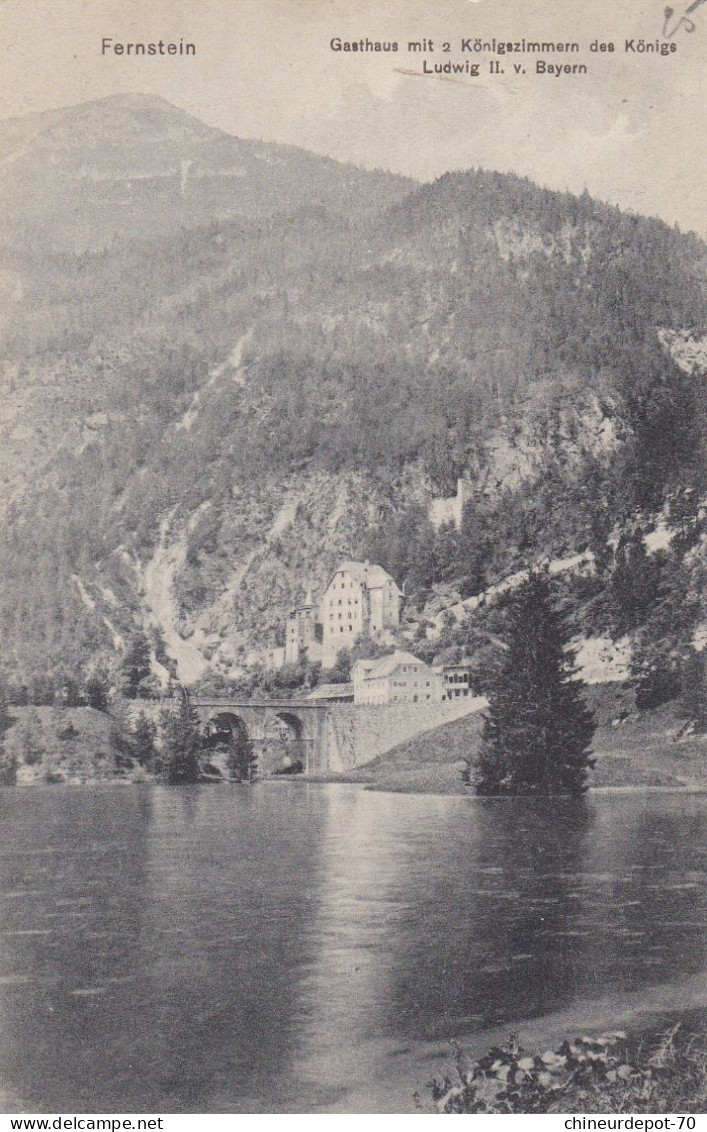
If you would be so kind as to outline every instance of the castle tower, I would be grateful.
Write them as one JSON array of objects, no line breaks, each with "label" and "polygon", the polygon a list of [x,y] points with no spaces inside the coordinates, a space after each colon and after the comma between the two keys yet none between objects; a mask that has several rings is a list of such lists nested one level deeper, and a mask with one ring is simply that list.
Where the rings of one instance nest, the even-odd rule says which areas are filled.
[{"label": "castle tower", "polygon": [[286,630],[285,655],[285,664],[298,664],[305,654],[312,660],[318,658],[314,655],[318,650],[318,645],[316,628],[317,624],[317,606],[313,598],[311,585],[307,591],[303,604],[292,609],[288,615]]}]

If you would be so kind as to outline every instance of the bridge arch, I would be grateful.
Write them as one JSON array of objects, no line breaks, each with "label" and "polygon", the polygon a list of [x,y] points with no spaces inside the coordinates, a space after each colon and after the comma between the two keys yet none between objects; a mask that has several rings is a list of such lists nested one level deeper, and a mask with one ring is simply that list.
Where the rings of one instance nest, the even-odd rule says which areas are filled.
[{"label": "bridge arch", "polygon": [[327,770],[331,732],[329,724],[330,706],[297,701],[245,700],[233,698],[203,697],[192,701],[200,720],[207,747],[213,747],[214,760],[224,764],[229,744],[245,735],[249,741],[257,758],[259,774],[292,773],[300,769],[305,775]]},{"label": "bridge arch", "polygon": [[206,768],[207,776],[217,778],[229,778],[239,780],[251,780],[257,768],[257,758],[247,724],[241,715],[231,710],[224,710],[210,716],[204,727],[206,746],[211,756]]},{"label": "bridge arch", "polygon": [[295,712],[287,710],[278,710],[275,717],[287,726],[292,740],[297,741],[303,740],[305,731],[304,723],[300,717]]},{"label": "bridge arch", "polygon": [[205,725],[204,731],[208,746],[217,746],[220,741],[227,741],[229,736],[233,739],[242,738],[249,739],[250,735],[247,725],[242,716],[231,710],[226,709],[210,716]]},{"label": "bridge arch", "polygon": [[310,742],[306,736],[306,726],[300,715],[291,709],[273,706],[266,714],[263,724],[263,741],[262,756],[264,773],[278,776],[305,773],[308,767]]}]

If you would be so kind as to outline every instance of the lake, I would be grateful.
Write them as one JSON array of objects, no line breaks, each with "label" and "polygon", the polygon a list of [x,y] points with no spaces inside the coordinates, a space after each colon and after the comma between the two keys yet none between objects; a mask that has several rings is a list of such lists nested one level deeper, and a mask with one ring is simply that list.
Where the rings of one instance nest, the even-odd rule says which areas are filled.
[{"label": "lake", "polygon": [[706,797],[674,793],[598,793],[580,802],[509,800],[375,793],[353,785],[291,782],[241,787],[86,786],[4,789],[0,794],[0,1083],[6,1112],[413,1112],[413,1096],[447,1060],[450,1039],[461,1038],[476,1052],[512,1028],[524,1038],[559,1026],[612,1025],[625,1009],[688,1000],[704,976]]}]

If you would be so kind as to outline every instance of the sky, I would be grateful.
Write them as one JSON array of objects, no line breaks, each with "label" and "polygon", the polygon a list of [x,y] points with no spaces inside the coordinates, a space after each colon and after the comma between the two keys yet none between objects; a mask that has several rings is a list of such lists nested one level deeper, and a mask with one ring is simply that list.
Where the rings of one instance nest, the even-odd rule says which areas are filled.
[{"label": "sky", "polygon": [[[679,0],[666,27],[662,0],[375,0],[0,0],[0,119],[126,92],[155,92],[209,124],[240,136],[289,143],[369,167],[380,167],[428,181],[448,170],[476,166],[520,173],[550,187],[582,192],[705,234],[707,227],[704,193],[707,176],[702,77],[707,39],[707,2],[693,16],[694,31],[679,23],[684,7]],[[549,63],[585,63],[588,74],[537,75],[535,54],[462,53],[461,39],[488,41],[495,39],[579,41],[581,54],[543,56]],[[196,44],[196,57],[131,57],[100,54],[103,36],[125,43],[183,39]],[[337,36],[344,40],[398,41],[398,53],[334,52],[329,44]],[[422,75],[423,57],[429,67],[447,62],[480,62],[481,75]],[[625,41],[676,45],[669,55],[625,51]],[[427,37],[435,47],[424,55],[409,52],[407,43]],[[589,51],[594,40],[615,45],[614,53]],[[489,74],[491,59],[504,68],[505,74]]]}]

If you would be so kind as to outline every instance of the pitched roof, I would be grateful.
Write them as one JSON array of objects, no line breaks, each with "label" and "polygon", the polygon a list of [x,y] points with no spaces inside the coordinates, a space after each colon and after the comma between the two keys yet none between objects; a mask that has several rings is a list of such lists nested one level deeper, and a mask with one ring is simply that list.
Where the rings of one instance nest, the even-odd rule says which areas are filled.
[{"label": "pitched roof", "polygon": [[356,581],[370,589],[382,588],[387,582],[391,581],[395,584],[394,579],[381,565],[351,561],[344,561],[339,564],[333,573],[344,571],[351,575]]},{"label": "pitched roof", "polygon": [[341,684],[323,684],[318,686],[310,693],[305,697],[310,700],[352,699],[354,694],[353,683],[343,683]]},{"label": "pitched roof", "polygon": [[318,607],[314,600],[311,585],[307,590],[304,601],[297,605],[293,606],[290,612],[293,613],[302,610],[314,610]]},{"label": "pitched roof", "polygon": [[419,658],[415,657],[412,653],[400,650],[396,650],[393,654],[381,658],[374,663],[372,667],[364,676],[364,680],[379,679],[389,676],[399,668],[402,664],[411,664],[420,665],[425,668],[429,667]]}]

